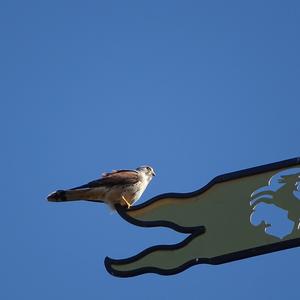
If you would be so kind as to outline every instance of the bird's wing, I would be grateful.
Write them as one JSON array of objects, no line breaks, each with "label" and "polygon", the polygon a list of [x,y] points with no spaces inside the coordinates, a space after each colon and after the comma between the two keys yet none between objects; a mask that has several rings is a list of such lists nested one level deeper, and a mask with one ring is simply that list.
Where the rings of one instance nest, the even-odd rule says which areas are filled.
[{"label": "bird's wing", "polygon": [[117,185],[136,184],[139,180],[139,175],[137,171],[133,170],[115,170],[109,173],[105,173],[102,175],[103,177],[97,180],[92,181],[84,185],[77,187],[71,189],[73,190],[87,188],[92,188],[104,186],[113,187],[111,186]]}]

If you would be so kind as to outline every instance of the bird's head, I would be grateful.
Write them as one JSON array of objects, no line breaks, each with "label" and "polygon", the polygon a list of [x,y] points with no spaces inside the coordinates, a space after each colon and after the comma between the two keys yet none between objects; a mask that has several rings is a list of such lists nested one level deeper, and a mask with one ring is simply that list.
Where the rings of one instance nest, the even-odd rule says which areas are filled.
[{"label": "bird's head", "polygon": [[151,180],[153,176],[155,176],[156,175],[153,168],[150,166],[141,166],[136,169],[136,170],[143,173],[144,174]]}]

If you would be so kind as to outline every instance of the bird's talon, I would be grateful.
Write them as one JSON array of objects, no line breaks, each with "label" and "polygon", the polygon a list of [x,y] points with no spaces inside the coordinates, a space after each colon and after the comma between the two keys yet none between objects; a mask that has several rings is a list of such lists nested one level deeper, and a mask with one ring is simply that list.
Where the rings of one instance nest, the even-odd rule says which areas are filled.
[{"label": "bird's talon", "polygon": [[130,209],[131,205],[122,194],[122,199],[124,200],[127,205],[127,209]]}]

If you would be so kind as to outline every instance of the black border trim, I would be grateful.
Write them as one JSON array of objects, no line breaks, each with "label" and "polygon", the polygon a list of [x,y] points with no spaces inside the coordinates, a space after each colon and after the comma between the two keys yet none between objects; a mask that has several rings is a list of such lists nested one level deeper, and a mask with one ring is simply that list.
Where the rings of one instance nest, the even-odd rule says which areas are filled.
[{"label": "black border trim", "polygon": [[[181,242],[170,245],[157,245],[148,248],[136,255],[125,259],[113,259],[106,256],[104,263],[107,270],[112,275],[120,277],[130,277],[148,273],[154,273],[162,275],[173,275],[181,272],[192,266],[199,264],[210,264],[215,265],[252,257],[273,252],[300,246],[300,238],[275,243],[228,254],[211,258],[199,258],[191,260],[176,268],[172,269],[163,269],[152,267],[146,267],[130,271],[117,271],[110,266],[113,264],[121,265],[133,262],[155,250],[172,250],[182,248],[198,236],[205,232],[205,226],[191,227],[183,227],[171,222],[165,221],[143,221],[137,220],[127,214],[128,210],[119,205],[115,207],[120,216],[130,223],[138,226],[147,227],[168,227],[176,231],[183,233],[191,233],[188,237]],[[164,198],[174,197],[179,198],[186,198],[195,196],[204,192],[214,185],[214,184],[243,177],[250,176],[266,172],[288,167],[300,164],[300,157],[295,158],[273,163],[221,175],[216,177],[203,187],[193,192],[187,193],[168,193],[159,195],[145,202],[130,209],[131,210],[138,210]]]},{"label": "black border trim", "polygon": [[249,249],[220,256],[209,258],[200,258],[191,260],[183,264],[177,268],[169,269],[163,269],[152,267],[146,267],[138,269],[131,271],[120,271],[116,270],[111,267],[112,264],[116,264],[120,265],[125,264],[132,262],[141,257],[155,250],[171,250],[178,249],[183,247],[195,238],[198,234],[194,233],[187,238],[182,242],[172,245],[161,245],[150,247],[138,254],[134,256],[124,259],[119,260],[106,257],[104,262],[106,269],[111,275],[119,277],[131,277],[140,275],[148,273],[155,273],[161,275],[174,275],[184,271],[189,268],[196,265],[201,264],[207,264],[216,265],[221,264],[252,257],[288,249],[300,246],[300,238],[295,239],[271,244],[259,247]]},{"label": "black border trim", "polygon": [[137,269],[133,271],[127,272],[129,271],[123,271],[125,272],[114,270],[111,266],[111,264],[116,264],[120,265],[125,264],[136,261],[138,259],[143,257],[156,250],[172,250],[179,249],[185,246],[189,243],[195,238],[203,233],[203,231],[194,232],[194,233],[190,235],[180,243],[169,245],[158,245],[150,247],[146,249],[138,254],[128,258],[124,259],[113,259],[106,256],[104,263],[106,268],[109,273],[115,276],[122,277],[130,277],[140,275],[146,273],[155,273],[163,275],[175,274],[182,271],[178,271],[172,274],[173,269],[170,271],[152,267],[148,267]]}]

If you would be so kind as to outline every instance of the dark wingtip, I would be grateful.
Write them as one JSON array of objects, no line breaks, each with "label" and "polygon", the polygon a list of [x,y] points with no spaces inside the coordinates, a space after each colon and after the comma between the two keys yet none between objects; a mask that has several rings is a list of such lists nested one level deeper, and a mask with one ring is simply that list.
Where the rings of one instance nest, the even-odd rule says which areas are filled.
[{"label": "dark wingtip", "polygon": [[60,190],[56,191],[52,193],[47,196],[47,200],[51,202],[58,202],[66,200],[66,194],[65,196],[66,192],[63,190]]}]

